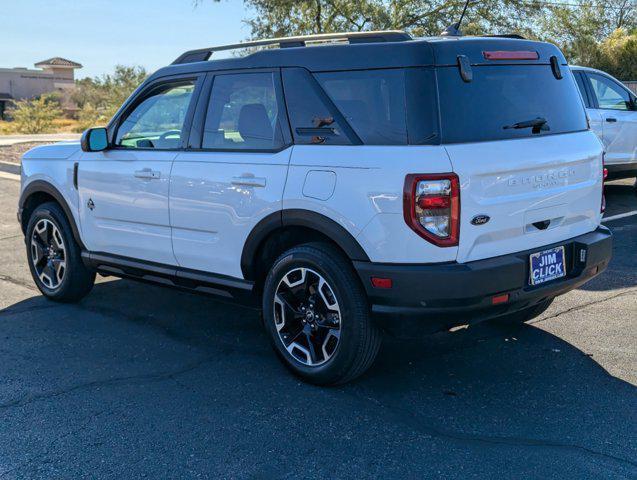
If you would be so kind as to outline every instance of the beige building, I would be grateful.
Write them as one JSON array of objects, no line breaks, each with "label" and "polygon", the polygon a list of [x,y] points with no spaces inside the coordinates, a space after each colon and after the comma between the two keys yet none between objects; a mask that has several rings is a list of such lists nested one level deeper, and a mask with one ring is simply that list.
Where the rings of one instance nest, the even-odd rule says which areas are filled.
[{"label": "beige building", "polygon": [[11,101],[16,100],[34,98],[44,93],[57,92],[60,96],[63,109],[68,113],[73,113],[76,109],[70,98],[70,94],[75,85],[74,73],[75,69],[83,68],[81,64],[59,57],[55,57],[34,64],[37,69],[17,68],[0,68],[0,119],[3,118]]}]

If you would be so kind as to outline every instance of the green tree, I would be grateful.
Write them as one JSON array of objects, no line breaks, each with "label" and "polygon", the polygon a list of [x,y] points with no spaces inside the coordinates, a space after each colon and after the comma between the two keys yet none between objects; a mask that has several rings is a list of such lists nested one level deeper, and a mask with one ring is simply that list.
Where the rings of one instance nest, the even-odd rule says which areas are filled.
[{"label": "green tree", "polygon": [[31,100],[22,100],[15,102],[9,113],[14,123],[16,129],[19,133],[30,134],[45,133],[51,130],[53,125],[53,121],[62,115],[62,111],[60,108],[59,99],[57,95],[53,93],[45,94]]},{"label": "green tree", "polygon": [[[258,38],[333,32],[395,29],[406,30],[417,36],[438,34],[446,27],[458,20],[464,5],[464,0],[273,0],[244,0],[245,5],[255,14],[246,20],[251,27],[252,37]],[[472,0],[469,5],[463,28],[466,33],[520,33],[528,35],[538,35],[534,30],[534,19],[547,9],[546,2],[533,0]],[[199,3],[205,0],[194,0]]]},{"label": "green tree", "polygon": [[147,71],[142,67],[132,67],[117,65],[113,74],[92,78],[87,78],[76,81],[76,88],[72,96],[73,101],[77,104],[80,109],[78,116],[80,127],[84,128],[107,123],[117,110],[137,87],[147,78]]}]

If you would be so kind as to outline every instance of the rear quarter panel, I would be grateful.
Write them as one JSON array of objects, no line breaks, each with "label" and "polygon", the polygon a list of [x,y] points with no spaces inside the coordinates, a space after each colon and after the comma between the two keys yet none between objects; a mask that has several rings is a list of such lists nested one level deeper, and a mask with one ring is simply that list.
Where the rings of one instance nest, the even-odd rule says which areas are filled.
[{"label": "rear quarter panel", "polygon": [[[283,209],[303,209],[319,213],[335,221],[346,229],[359,242],[371,261],[383,263],[430,263],[452,261],[456,259],[457,247],[441,248],[427,242],[409,228],[403,219],[403,190],[406,175],[412,173],[451,173],[451,164],[443,146],[347,146],[303,145],[294,147],[283,199]],[[320,186],[313,182],[326,182]]]}]

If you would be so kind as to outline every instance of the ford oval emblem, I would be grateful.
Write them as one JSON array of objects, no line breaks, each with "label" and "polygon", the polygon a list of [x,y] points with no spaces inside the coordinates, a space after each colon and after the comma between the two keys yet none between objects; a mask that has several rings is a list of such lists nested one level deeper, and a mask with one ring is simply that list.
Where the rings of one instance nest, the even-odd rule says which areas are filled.
[{"label": "ford oval emblem", "polygon": [[489,222],[491,218],[487,215],[477,215],[471,220],[471,224],[476,226],[483,225]]}]

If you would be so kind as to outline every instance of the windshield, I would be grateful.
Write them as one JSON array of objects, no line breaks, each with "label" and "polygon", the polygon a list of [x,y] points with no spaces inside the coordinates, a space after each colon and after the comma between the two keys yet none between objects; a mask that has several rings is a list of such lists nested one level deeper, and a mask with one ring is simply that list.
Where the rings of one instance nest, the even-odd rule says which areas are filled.
[{"label": "windshield", "polygon": [[473,66],[473,81],[466,83],[462,80],[457,67],[442,67],[437,70],[439,89],[441,117],[441,130],[443,143],[464,143],[530,137],[581,131],[588,129],[585,111],[573,77],[568,68],[562,68],[563,79],[557,80],[549,65],[508,65],[504,66]]}]

